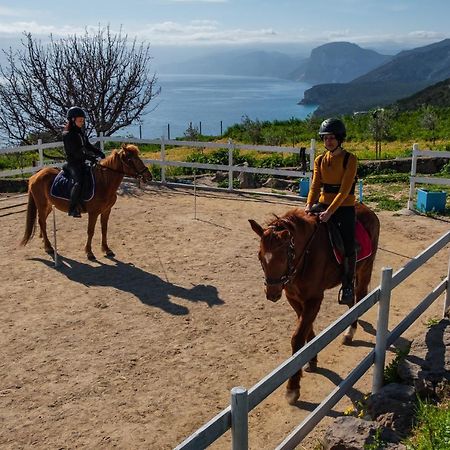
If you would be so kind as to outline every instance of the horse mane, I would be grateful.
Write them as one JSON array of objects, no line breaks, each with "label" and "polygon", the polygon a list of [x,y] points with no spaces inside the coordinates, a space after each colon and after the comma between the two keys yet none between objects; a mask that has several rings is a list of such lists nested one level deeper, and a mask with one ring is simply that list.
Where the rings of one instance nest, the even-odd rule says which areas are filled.
[{"label": "horse mane", "polygon": [[268,227],[275,229],[276,231],[280,231],[284,229],[291,230],[296,229],[307,224],[312,225],[318,222],[317,221],[316,217],[305,213],[303,209],[297,208],[293,208],[280,217],[274,214],[274,219],[268,223]]}]

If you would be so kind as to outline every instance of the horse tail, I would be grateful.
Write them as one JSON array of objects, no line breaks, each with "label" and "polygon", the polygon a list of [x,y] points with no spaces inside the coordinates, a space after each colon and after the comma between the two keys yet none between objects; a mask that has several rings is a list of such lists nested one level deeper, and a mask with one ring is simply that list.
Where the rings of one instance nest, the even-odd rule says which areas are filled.
[{"label": "horse tail", "polygon": [[35,201],[33,196],[30,191],[28,194],[28,201],[26,221],[26,226],[25,230],[24,235],[19,245],[25,246],[32,237],[33,237],[35,230],[37,214],[37,209]]}]

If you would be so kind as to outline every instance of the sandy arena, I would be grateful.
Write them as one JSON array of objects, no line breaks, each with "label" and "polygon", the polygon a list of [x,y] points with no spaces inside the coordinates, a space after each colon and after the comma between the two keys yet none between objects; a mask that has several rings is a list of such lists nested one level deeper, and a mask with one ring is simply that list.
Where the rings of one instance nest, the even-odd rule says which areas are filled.
[{"label": "sandy arena", "polygon": [[[142,449],[163,450],[173,448],[229,404],[230,388],[241,385],[249,388],[290,356],[290,337],[296,317],[284,297],[275,305],[264,298],[262,271],[257,258],[258,239],[249,226],[248,218],[267,223],[273,213],[282,214],[294,205],[305,206],[282,199],[200,192],[197,198],[197,219],[194,219],[194,196],[190,190],[149,187],[140,191],[131,184],[121,194],[110,218],[109,243],[117,258],[108,260],[101,253],[98,223],[92,249],[99,260],[89,263],[84,254],[87,218],[73,219],[57,211],[58,248],[62,263],[56,271],[52,258],[45,254],[38,233],[25,248],[17,246],[24,229],[25,213],[3,216],[0,256],[1,281],[0,382],[0,448],[5,449]],[[342,346],[339,339],[319,354],[319,372],[303,376],[300,402],[290,407],[284,399],[284,385],[250,413],[250,449],[271,449],[281,442],[373,347],[377,312],[375,307],[361,319],[353,346]],[[390,266],[396,271],[449,230],[449,222],[422,216],[382,212],[380,245],[371,287],[379,285],[381,267]],[[447,273],[449,255],[448,246],[393,293],[390,328],[399,322]],[[313,449],[329,421],[371,388],[371,376],[369,372],[298,448]],[[315,328],[320,332],[347,310],[336,303],[337,289],[327,292]],[[413,339],[429,319],[442,316],[442,296],[401,339]],[[209,448],[230,449],[230,432]],[[52,233],[51,215],[47,224]]]}]

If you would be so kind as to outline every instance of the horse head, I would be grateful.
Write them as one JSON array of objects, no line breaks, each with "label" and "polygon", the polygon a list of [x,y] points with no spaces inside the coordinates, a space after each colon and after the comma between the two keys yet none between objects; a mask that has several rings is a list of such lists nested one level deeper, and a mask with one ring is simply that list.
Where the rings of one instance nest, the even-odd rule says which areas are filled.
[{"label": "horse head", "polygon": [[148,182],[152,180],[152,176],[151,173],[139,156],[139,151],[138,147],[132,144],[122,144],[121,149],[117,152],[121,162],[123,166],[123,171],[125,175],[131,176],[136,178],[141,179],[145,182]]},{"label": "horse head", "polygon": [[295,251],[291,232],[289,228],[289,223],[278,218],[265,229],[255,221],[250,218],[249,222],[254,232],[261,238],[258,256],[265,276],[265,291],[267,299],[274,302],[278,301],[281,297],[283,289],[293,276]]}]

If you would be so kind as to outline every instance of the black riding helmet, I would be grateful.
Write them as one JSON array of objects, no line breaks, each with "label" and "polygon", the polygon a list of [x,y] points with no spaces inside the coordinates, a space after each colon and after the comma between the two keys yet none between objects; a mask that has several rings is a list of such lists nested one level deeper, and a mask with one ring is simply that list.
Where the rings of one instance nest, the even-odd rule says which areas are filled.
[{"label": "black riding helmet", "polygon": [[72,106],[74,107],[69,108],[66,116],[69,121],[76,118],[77,117],[81,117],[86,118],[86,114],[84,110],[81,108],[77,106]]},{"label": "black riding helmet", "polygon": [[324,120],[320,126],[319,131],[319,135],[322,139],[324,135],[330,134],[334,134],[340,145],[345,140],[346,134],[346,128],[344,124],[340,119],[334,118],[329,118]]}]

